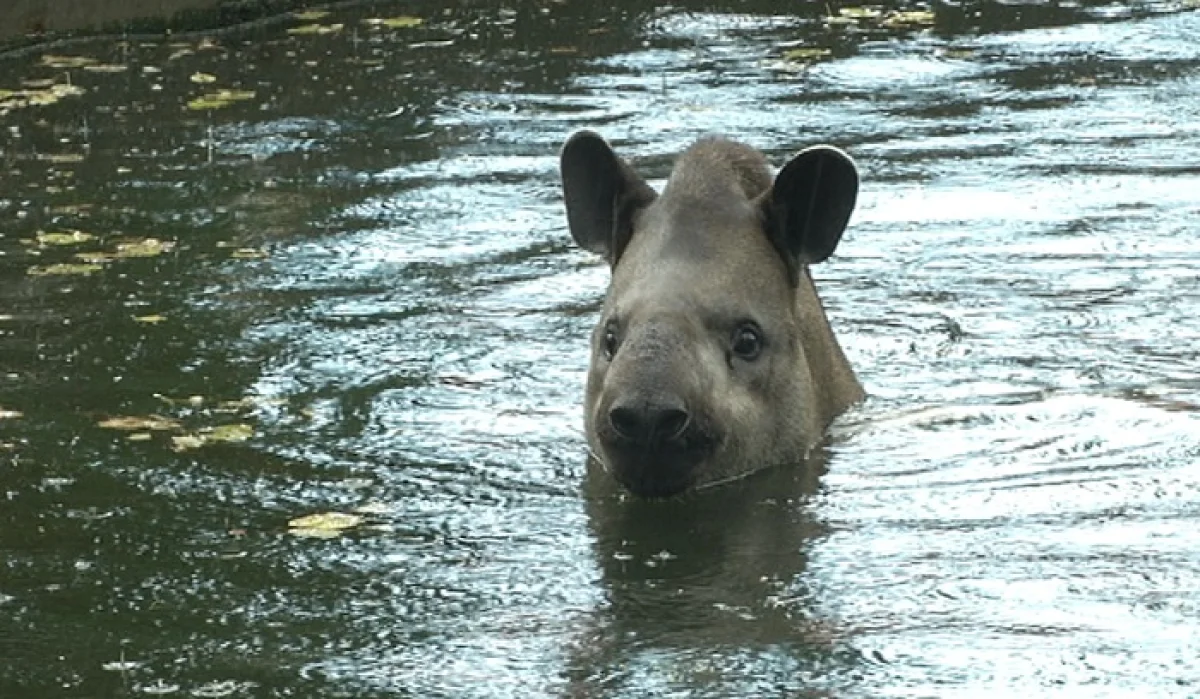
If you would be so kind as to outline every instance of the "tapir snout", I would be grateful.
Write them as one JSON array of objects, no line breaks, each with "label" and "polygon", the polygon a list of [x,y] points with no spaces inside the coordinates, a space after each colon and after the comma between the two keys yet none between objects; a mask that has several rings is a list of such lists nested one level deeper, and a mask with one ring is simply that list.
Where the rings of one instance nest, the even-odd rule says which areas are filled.
[{"label": "tapir snout", "polygon": [[826,259],[836,248],[854,205],[859,181],[852,161],[839,150],[824,145],[801,152],[773,178],[763,155],[747,146],[719,138],[702,139],[679,157],[661,197],[595,133],[581,132],[569,139],[562,152],[563,185],[571,235],[580,246],[606,257],[613,275],[593,338],[585,408],[585,427],[594,459],[632,493],[664,497],[698,486],[733,479],[770,465],[803,461],[832,419],[864,394],[833,334],[807,268]]}]

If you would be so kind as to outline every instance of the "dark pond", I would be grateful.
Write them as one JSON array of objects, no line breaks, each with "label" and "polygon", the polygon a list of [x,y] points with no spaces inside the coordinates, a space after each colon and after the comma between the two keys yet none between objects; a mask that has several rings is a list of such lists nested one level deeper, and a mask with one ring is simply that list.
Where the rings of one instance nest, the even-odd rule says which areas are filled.
[{"label": "dark pond", "polygon": [[[108,37],[0,57],[0,696],[644,697],[649,696],[1188,696],[1200,693],[1200,18],[1186,3],[993,3],[867,8],[729,1],[670,10],[637,3],[376,3],[205,35]],[[587,345],[608,271],[569,243],[557,184],[557,148],[570,131],[597,128],[656,178],[666,177],[672,155],[698,135],[718,130],[765,149],[775,160],[820,140],[848,149],[864,173],[861,203],[838,255],[817,270],[831,318],[871,397],[835,426],[818,468],[780,469],[679,501],[625,501],[587,479],[580,409]],[[347,529],[288,526],[300,516],[351,514]]]}]

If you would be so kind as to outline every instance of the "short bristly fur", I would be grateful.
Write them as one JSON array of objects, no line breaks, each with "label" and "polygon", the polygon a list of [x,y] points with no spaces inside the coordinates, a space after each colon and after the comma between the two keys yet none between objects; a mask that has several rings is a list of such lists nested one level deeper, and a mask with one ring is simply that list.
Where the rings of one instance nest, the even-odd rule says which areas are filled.
[{"label": "short bristly fur", "polygon": [[800,152],[773,178],[764,156],[748,146],[720,138],[701,139],[679,157],[661,197],[596,134],[584,131],[569,138],[561,154],[564,195],[572,237],[581,247],[605,257],[612,269],[612,280],[593,339],[585,409],[585,427],[594,457],[624,486],[641,495],[660,496],[737,477],[767,466],[803,461],[833,418],[863,397],[863,391],[831,329],[808,269],[834,252],[855,204],[859,179],[851,159],[835,148],[820,145]]}]

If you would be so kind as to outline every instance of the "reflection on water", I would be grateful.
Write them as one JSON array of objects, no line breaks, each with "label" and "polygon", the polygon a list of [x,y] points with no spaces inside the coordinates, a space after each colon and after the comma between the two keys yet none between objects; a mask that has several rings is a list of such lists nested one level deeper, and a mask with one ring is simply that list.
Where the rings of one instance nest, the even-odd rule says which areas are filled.
[{"label": "reflection on water", "polygon": [[[901,15],[744,1],[686,11],[638,6],[375,4],[205,36],[95,41],[0,59],[0,695],[381,696],[744,696],[1041,695],[1062,691],[1128,696],[1185,696],[1197,692],[1200,480],[1196,199],[1200,137],[1200,13],[1173,5],[963,5]],[[837,424],[819,462],[661,503],[626,499],[585,466],[580,410],[587,342],[608,272],[569,244],[557,184],[557,147],[577,127],[600,129],[654,177],[666,177],[673,154],[698,135],[718,130],[763,148],[775,159],[819,140],[847,148],[865,174],[861,205],[837,257],[817,271],[833,323],[872,397]],[[355,513],[362,523],[329,539],[295,537],[287,521],[317,512]],[[189,109],[188,102],[223,89],[254,93],[219,110]]]}]

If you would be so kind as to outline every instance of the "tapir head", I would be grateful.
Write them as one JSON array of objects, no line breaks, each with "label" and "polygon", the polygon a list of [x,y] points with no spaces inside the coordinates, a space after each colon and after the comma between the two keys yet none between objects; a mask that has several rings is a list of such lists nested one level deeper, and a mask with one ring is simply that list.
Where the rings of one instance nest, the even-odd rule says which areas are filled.
[{"label": "tapir head", "polygon": [[703,139],[679,157],[661,197],[595,133],[581,131],[568,139],[560,158],[570,233],[578,245],[607,259],[613,276],[593,338],[585,408],[585,426],[593,458],[621,484],[641,496],[668,496],[691,488],[734,479],[766,466],[803,460],[832,418],[862,396],[862,390],[831,331],[807,268],[827,259],[837,247],[855,203],[859,179],[852,161],[835,147],[817,146],[797,154],[773,179],[763,155],[747,146],[718,138]]}]

